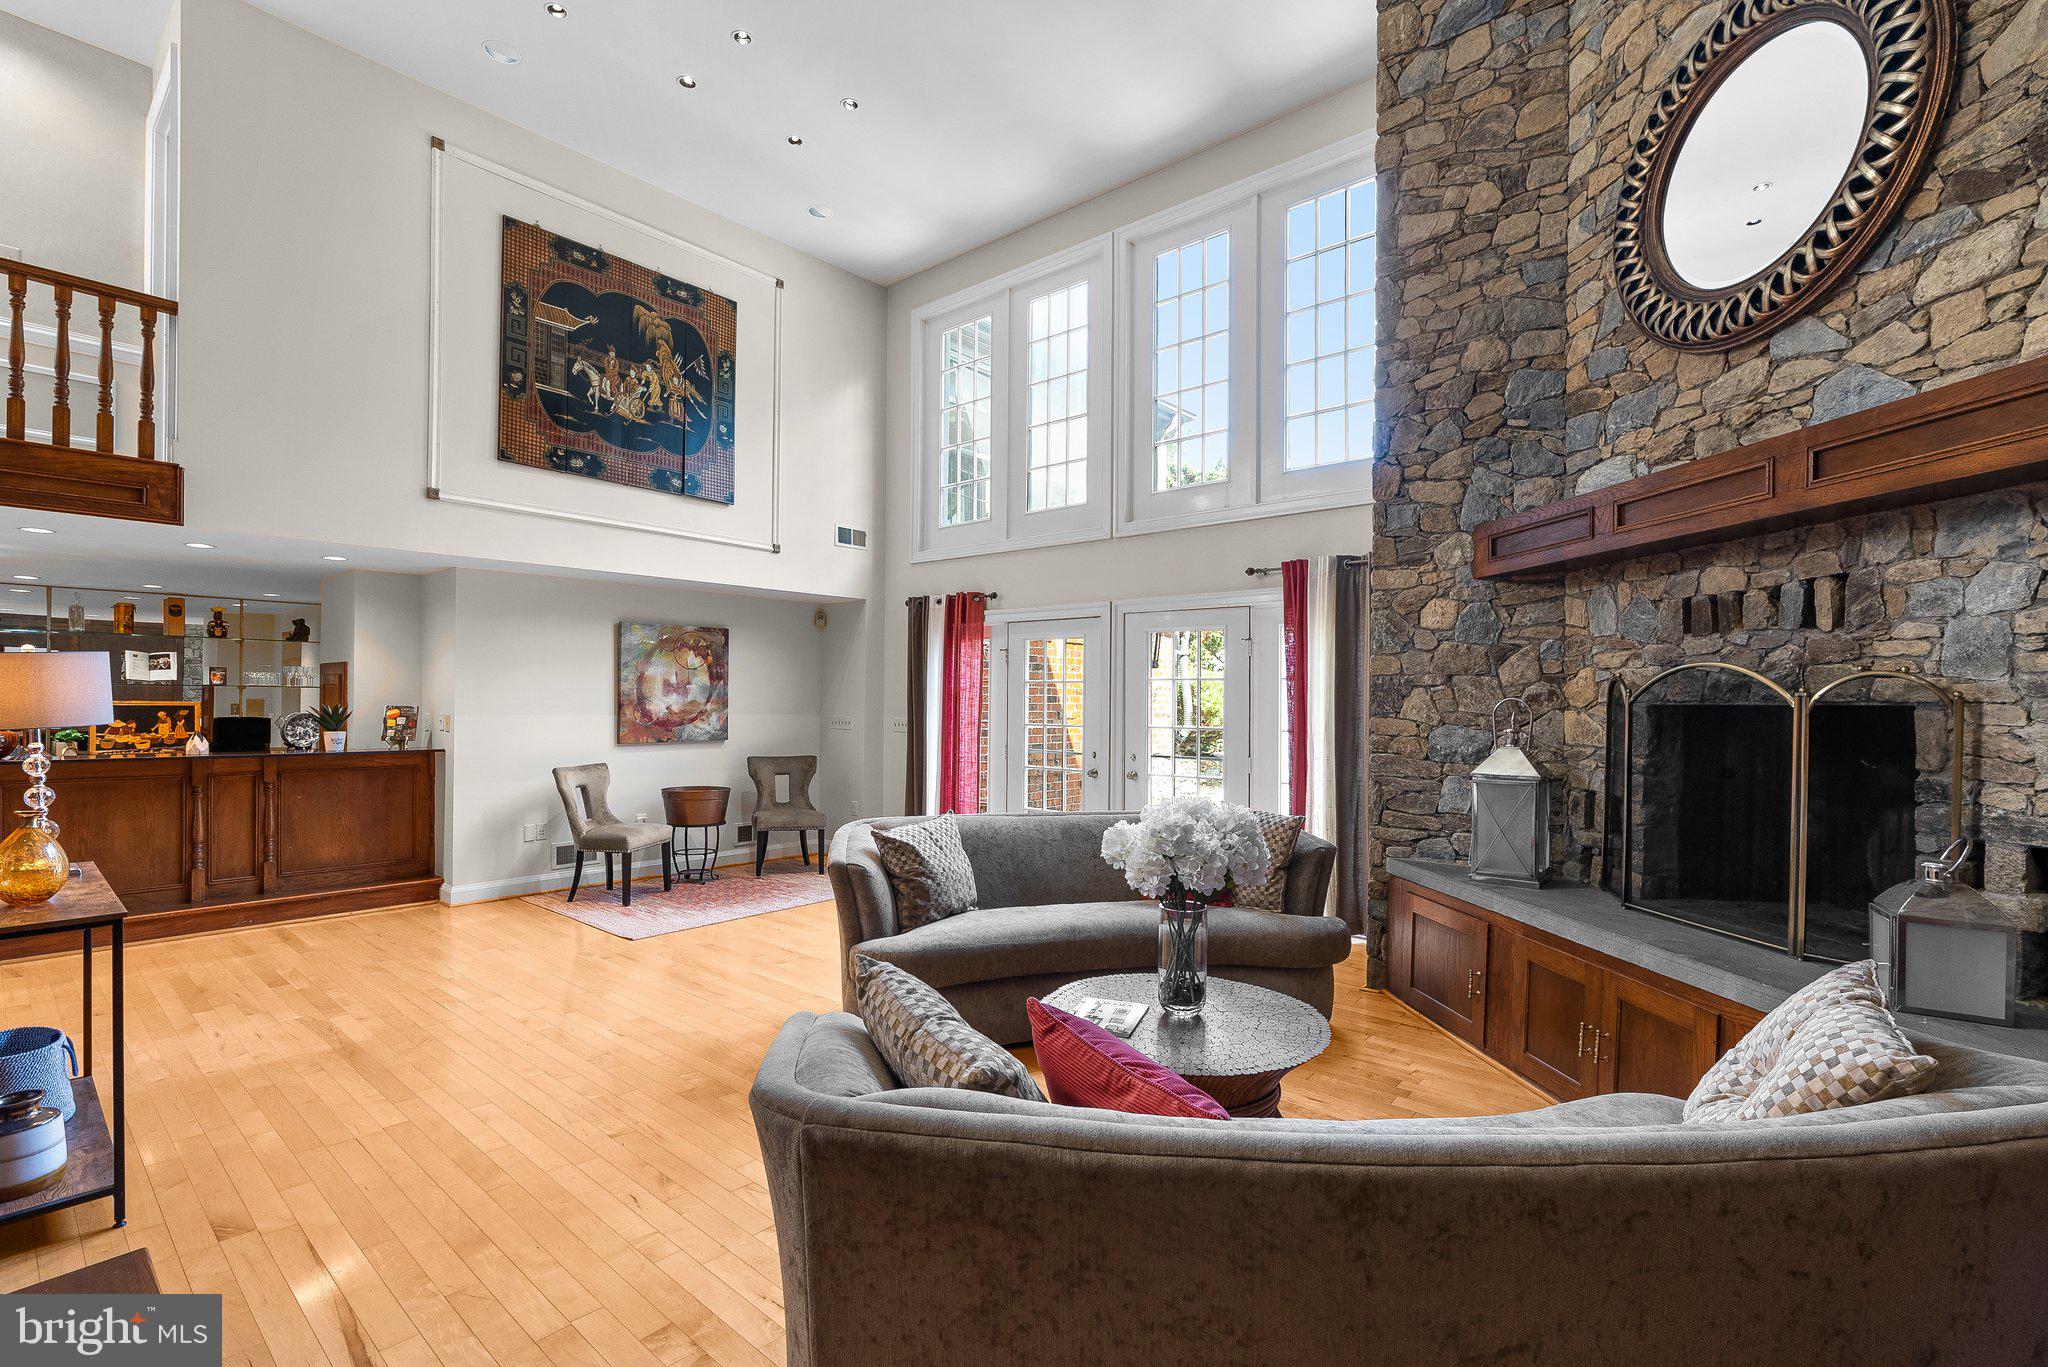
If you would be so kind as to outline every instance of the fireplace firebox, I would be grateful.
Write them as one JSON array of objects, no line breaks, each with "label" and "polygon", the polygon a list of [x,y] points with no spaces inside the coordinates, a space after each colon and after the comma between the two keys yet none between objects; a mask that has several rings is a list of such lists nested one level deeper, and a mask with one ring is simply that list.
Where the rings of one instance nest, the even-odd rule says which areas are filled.
[{"label": "fireplace firebox", "polygon": [[1603,881],[1631,907],[1808,958],[1844,962],[1868,955],[1867,906],[1879,891],[1912,877],[1917,859],[1936,853],[1961,832],[1961,699],[1945,686],[1889,670],[1851,673],[1813,691],[1789,689],[1753,671],[1720,662],[1696,662],[1665,671],[1630,693],[1618,679],[1610,683]]}]

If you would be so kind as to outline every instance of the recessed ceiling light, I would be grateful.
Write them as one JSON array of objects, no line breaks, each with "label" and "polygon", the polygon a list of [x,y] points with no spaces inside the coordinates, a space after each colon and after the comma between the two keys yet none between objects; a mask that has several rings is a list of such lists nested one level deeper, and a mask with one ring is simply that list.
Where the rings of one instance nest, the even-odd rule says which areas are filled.
[{"label": "recessed ceiling light", "polygon": [[832,217],[832,210],[826,206],[809,206],[807,213],[813,218],[823,220]]},{"label": "recessed ceiling light", "polygon": [[344,556],[336,555],[328,555],[322,557],[324,561],[337,562],[346,562],[348,558]]},{"label": "recessed ceiling light", "polygon": [[18,593],[25,594],[32,591],[28,589],[19,587],[12,587],[9,591],[13,593]]},{"label": "recessed ceiling light", "polygon": [[208,550],[216,548],[212,543],[196,542],[192,542],[184,543],[187,548],[203,550]]},{"label": "recessed ceiling light", "polygon": [[1753,192],[1759,193],[1767,191],[1773,188],[1773,182],[1767,181],[1763,181],[1752,186]]},{"label": "recessed ceiling light", "polygon": [[45,535],[51,535],[55,534],[54,529],[36,526],[21,526],[18,530],[25,533]]},{"label": "recessed ceiling light", "polygon": [[1759,217],[1747,219],[1745,225],[1751,227],[1760,226],[1764,220]]},{"label": "recessed ceiling light", "polygon": [[568,9],[564,5],[557,3],[550,3],[545,6],[546,13],[550,16],[559,19],[568,18]]},{"label": "recessed ceiling light", "polygon": [[801,136],[791,135],[786,140],[788,144],[793,147],[801,147],[805,141]]},{"label": "recessed ceiling light", "polygon": [[39,576],[24,574],[18,574],[13,576],[17,581],[39,582]]},{"label": "recessed ceiling light", "polygon": [[678,85],[686,89],[693,89],[697,88],[698,83],[695,77],[688,74],[683,74],[676,78]]},{"label": "recessed ceiling light", "polygon": [[508,65],[518,64],[521,59],[517,53],[499,40],[490,40],[483,43],[483,50],[490,59],[498,63]]},{"label": "recessed ceiling light", "polygon": [[841,99],[840,103],[842,108],[849,112],[856,111],[860,107],[857,99],[850,97],[846,97]]},{"label": "recessed ceiling light", "polygon": [[731,39],[737,44],[743,46],[750,44],[753,40],[751,33],[743,29],[736,29],[731,32]]},{"label": "recessed ceiling light", "polygon": [[280,595],[274,592],[264,592],[259,596],[266,598],[278,598]]},{"label": "recessed ceiling light", "polygon": [[145,590],[161,590],[163,585],[154,583],[149,583],[142,586]]}]

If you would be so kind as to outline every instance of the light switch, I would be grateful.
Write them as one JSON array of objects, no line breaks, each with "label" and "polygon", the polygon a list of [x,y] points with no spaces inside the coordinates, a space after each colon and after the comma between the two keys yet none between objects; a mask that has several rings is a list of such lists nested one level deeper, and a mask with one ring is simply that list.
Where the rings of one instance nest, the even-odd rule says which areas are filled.
[{"label": "light switch", "polygon": [[907,734],[908,726],[906,717],[896,717],[891,719],[891,731],[898,734]]},{"label": "light switch", "polygon": [[852,717],[847,715],[835,715],[830,719],[829,729],[834,732],[851,733],[854,728],[854,722]]}]

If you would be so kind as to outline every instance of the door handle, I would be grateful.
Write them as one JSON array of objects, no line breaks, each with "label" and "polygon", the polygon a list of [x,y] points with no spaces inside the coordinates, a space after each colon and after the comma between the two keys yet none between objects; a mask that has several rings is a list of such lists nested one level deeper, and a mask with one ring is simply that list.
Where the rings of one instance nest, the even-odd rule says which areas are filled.
[{"label": "door handle", "polygon": [[1468,970],[1468,999],[1475,998],[1481,995],[1483,990],[1483,970]]},{"label": "door handle", "polygon": [[1125,779],[1129,781],[1137,781],[1140,776],[1138,770],[1133,769],[1125,771]]},{"label": "door handle", "polygon": [[1602,1031],[1596,1029],[1591,1032],[1592,1040],[1592,1062],[1597,1066],[1600,1061],[1601,1051]]},{"label": "door handle", "polygon": [[1586,1040],[1587,1024],[1583,1021],[1578,1024],[1576,1052],[1576,1056],[1584,1057],[1586,1053]]}]

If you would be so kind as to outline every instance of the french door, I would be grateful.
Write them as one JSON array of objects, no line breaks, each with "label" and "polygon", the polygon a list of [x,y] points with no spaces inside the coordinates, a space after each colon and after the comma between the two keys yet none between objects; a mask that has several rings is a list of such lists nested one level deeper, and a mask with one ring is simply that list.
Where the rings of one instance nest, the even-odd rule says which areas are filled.
[{"label": "french door", "polygon": [[991,690],[991,738],[1000,738],[1004,760],[1000,794],[1001,810],[1059,812],[1107,809],[1109,790],[1109,662],[1106,624],[1099,616],[1017,622],[992,630],[992,646],[1000,651]]},{"label": "french door", "polygon": [[1123,758],[1122,806],[1135,809],[1169,797],[1195,795],[1249,805],[1252,800],[1250,698],[1252,639],[1251,609],[1243,607],[1216,608],[1132,613],[1124,617],[1123,708],[1119,735]]}]

